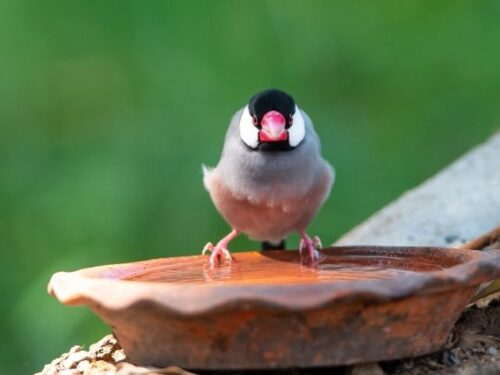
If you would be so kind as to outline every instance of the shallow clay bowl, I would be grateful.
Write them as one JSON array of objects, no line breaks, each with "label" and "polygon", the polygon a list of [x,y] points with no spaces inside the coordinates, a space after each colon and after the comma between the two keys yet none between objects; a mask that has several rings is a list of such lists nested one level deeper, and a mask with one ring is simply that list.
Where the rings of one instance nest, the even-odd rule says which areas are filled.
[{"label": "shallow clay bowl", "polygon": [[143,365],[163,366],[174,365],[192,369],[256,369],[342,365],[362,362],[386,360],[419,355],[438,350],[445,342],[457,318],[481,283],[500,277],[500,251],[484,252],[435,248],[363,247],[332,247],[321,251],[321,260],[316,267],[302,265],[297,251],[278,251],[235,253],[232,265],[222,265],[213,270],[208,267],[207,257],[197,256],[158,259],[133,263],[96,267],[69,273],[56,273],[49,284],[49,292],[63,303],[70,305],[87,305],[110,326],[131,362]]}]

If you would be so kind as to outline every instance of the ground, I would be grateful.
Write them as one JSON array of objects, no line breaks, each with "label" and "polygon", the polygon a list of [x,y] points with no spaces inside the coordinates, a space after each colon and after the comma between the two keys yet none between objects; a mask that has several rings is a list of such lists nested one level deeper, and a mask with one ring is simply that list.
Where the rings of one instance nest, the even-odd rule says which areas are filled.
[{"label": "ground", "polygon": [[[278,375],[284,374],[311,375],[329,374],[350,375],[398,375],[402,374],[415,375],[433,374],[492,375],[500,373],[500,292],[495,295],[471,305],[463,312],[445,346],[441,351],[425,356],[403,360],[355,366],[318,369],[285,370],[260,372],[244,372],[248,375],[262,373]],[[173,374],[186,375],[190,373],[174,366],[167,369],[155,369],[138,367],[126,362],[126,357],[113,335],[108,335],[85,351],[81,346],[74,346],[71,350],[44,367],[38,375],[106,375]],[[236,372],[224,373],[233,375],[242,374]]]}]

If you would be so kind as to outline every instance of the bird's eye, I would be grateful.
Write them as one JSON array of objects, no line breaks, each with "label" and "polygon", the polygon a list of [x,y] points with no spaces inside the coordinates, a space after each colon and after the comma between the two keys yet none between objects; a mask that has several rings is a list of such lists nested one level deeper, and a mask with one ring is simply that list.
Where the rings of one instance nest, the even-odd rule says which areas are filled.
[{"label": "bird's eye", "polygon": [[254,126],[258,127],[258,120],[256,115],[253,115],[252,119],[253,123]]},{"label": "bird's eye", "polygon": [[291,114],[289,114],[289,117],[288,122],[286,126],[287,129],[291,127],[293,123],[293,115]]}]

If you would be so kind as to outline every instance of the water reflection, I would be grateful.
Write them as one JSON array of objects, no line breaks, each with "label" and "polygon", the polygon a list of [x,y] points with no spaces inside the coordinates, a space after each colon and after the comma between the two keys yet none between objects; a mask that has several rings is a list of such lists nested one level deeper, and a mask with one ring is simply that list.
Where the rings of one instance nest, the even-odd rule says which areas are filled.
[{"label": "water reflection", "polygon": [[229,280],[232,279],[232,271],[234,266],[233,262],[225,262],[221,264],[216,264],[216,267],[211,267],[208,260],[202,267],[203,276],[206,282],[221,282],[225,280]]},{"label": "water reflection", "polygon": [[416,260],[408,257],[361,255],[331,254],[320,252],[318,259],[312,263],[309,257],[302,257],[296,252],[291,251],[280,253],[248,253],[234,254],[232,263],[227,262],[219,263],[212,269],[208,262],[208,257],[186,257],[171,261],[157,262],[141,272],[135,272],[127,280],[165,282],[186,284],[207,283],[242,284],[250,283],[255,284],[298,284],[333,282],[350,282],[358,280],[389,279],[399,278],[416,273],[435,271],[443,269],[440,265],[426,260]]}]

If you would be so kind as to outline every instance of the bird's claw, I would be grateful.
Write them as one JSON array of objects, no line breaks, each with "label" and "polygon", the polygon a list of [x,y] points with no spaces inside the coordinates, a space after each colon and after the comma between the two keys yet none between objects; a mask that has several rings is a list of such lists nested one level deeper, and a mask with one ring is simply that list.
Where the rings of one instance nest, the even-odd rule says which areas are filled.
[{"label": "bird's claw", "polygon": [[299,247],[301,255],[308,254],[311,260],[311,261],[315,262],[319,260],[320,256],[318,250],[322,249],[322,244],[320,238],[316,236],[311,240],[306,234],[305,236],[301,238]]},{"label": "bird's claw", "polygon": [[322,245],[321,239],[317,236],[314,236],[312,241],[313,247],[317,250],[321,250],[323,246]]},{"label": "bird's claw", "polygon": [[222,259],[229,262],[233,261],[230,253],[228,249],[219,244],[218,243],[215,247],[212,243],[208,242],[205,246],[202,251],[202,255],[204,255],[208,252],[211,252],[210,256],[209,263],[212,268],[216,265],[214,264],[217,258],[220,262]]},{"label": "bird's claw", "polygon": [[208,242],[204,247],[202,251],[202,255],[206,255],[207,251],[208,252],[212,253],[213,252],[215,247],[214,246],[211,242]]}]

